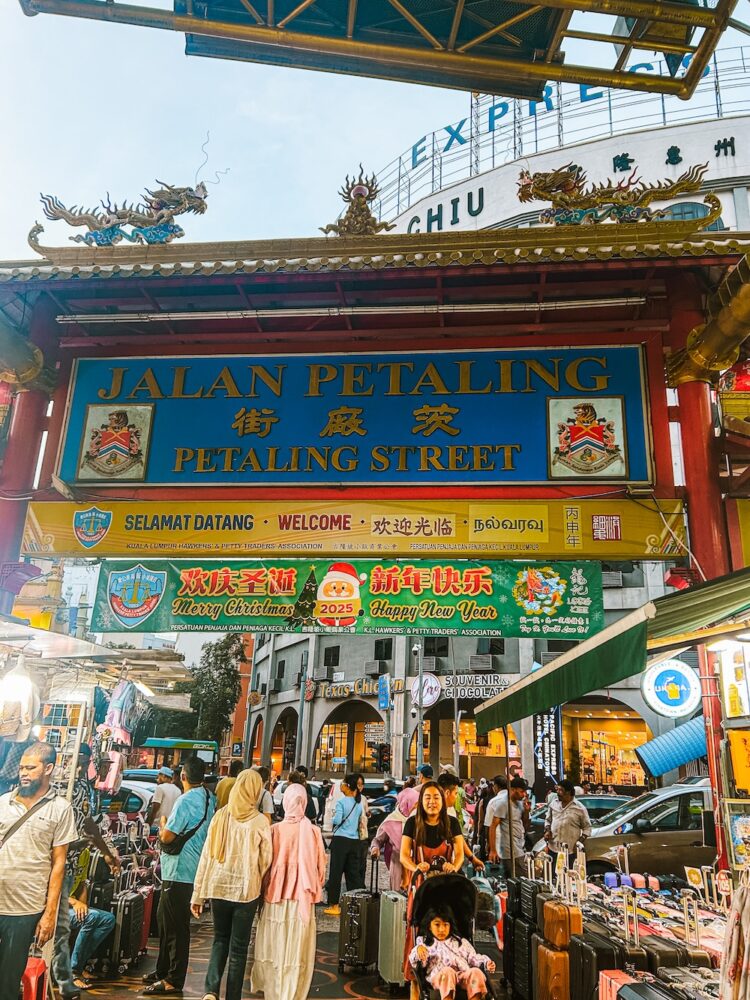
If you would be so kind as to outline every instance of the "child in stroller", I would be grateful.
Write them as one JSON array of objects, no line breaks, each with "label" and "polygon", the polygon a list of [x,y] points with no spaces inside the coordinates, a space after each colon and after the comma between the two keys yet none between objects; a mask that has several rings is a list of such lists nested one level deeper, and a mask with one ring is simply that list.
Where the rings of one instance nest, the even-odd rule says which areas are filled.
[{"label": "child in stroller", "polygon": [[458,991],[470,1000],[475,1000],[494,995],[485,973],[495,971],[495,964],[489,957],[478,954],[472,944],[473,917],[476,905],[476,891],[470,881],[460,876],[445,875],[426,880],[416,893],[412,921],[418,928],[419,935],[408,959],[415,971],[421,997],[430,997],[432,989],[438,990],[441,1000],[455,1000]]}]

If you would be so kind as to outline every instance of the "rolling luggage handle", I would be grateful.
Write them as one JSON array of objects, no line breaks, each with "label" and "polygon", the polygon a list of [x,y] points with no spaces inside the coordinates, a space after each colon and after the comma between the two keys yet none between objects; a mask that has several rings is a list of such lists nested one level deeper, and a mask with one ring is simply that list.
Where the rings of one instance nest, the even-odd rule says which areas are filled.
[{"label": "rolling luggage handle", "polygon": [[701,872],[705,889],[705,895],[707,906],[713,905],[717,910],[719,905],[715,876],[712,866],[701,866]]},{"label": "rolling luggage handle", "polygon": [[700,948],[700,931],[698,911],[698,895],[693,889],[686,889],[682,891],[682,900],[685,935],[685,942],[689,947],[696,948]]},{"label": "rolling luggage handle", "polygon": [[[638,900],[637,893],[632,888],[626,887],[622,887],[624,926],[624,933],[626,945],[630,947],[638,948],[640,943],[640,934],[638,920]],[[631,931],[631,918],[632,920],[632,934]]]}]

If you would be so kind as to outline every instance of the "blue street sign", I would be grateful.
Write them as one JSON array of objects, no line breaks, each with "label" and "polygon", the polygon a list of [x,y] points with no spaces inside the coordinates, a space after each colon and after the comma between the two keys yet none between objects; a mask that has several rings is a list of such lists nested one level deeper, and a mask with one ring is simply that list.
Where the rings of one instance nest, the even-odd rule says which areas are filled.
[{"label": "blue street sign", "polygon": [[378,679],[378,709],[382,711],[389,709],[391,701],[390,680],[390,674],[383,674]]}]

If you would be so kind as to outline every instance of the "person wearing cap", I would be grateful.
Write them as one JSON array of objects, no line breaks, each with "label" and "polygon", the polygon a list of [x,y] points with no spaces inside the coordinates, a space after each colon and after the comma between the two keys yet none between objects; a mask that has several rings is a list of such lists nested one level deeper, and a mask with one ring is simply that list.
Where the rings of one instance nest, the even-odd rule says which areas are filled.
[{"label": "person wearing cap", "polygon": [[[71,804],[78,839],[69,845],[60,897],[52,959],[52,969],[63,1000],[71,1000],[79,995],[79,990],[88,988],[88,983],[81,975],[86,962],[80,961],[81,950],[74,956],[78,964],[73,963],[69,944],[71,925],[82,929],[90,912],[83,945],[91,938],[92,929],[96,927],[94,948],[111,932],[114,922],[111,914],[102,914],[102,920],[97,919],[99,911],[90,911],[82,899],[89,856],[89,844],[100,851],[111,871],[119,871],[120,863],[115,847],[105,840],[99,828],[95,807],[93,787],[88,777],[92,754],[90,745],[82,744],[79,749],[76,777],[73,784]],[[55,786],[56,793],[63,799],[67,797],[67,782]],[[90,947],[86,960],[94,951]]]},{"label": "person wearing cap", "polygon": [[419,776],[419,784],[421,785],[433,781],[434,771],[430,764],[423,764],[417,769],[417,773]]},{"label": "person wearing cap", "polygon": [[173,782],[174,771],[169,767],[162,766],[157,773],[157,786],[147,812],[147,822],[154,832],[158,832],[162,819],[168,820],[176,803],[180,796],[180,790]]},{"label": "person wearing cap", "polygon": [[528,817],[530,803],[527,797],[528,784],[522,777],[516,776],[511,780],[506,792],[501,792],[494,801],[488,841],[490,862],[500,861],[507,877],[520,870],[525,850],[525,831],[529,824]]}]

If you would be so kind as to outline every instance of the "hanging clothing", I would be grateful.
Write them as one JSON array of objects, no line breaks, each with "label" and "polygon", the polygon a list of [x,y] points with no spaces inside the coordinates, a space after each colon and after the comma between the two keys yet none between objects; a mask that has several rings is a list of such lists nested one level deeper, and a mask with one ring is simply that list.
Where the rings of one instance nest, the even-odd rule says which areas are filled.
[{"label": "hanging clothing", "polygon": [[133,682],[128,680],[121,680],[116,686],[111,696],[109,705],[106,715],[104,725],[110,729],[115,742],[128,746],[132,744],[132,733],[135,727],[136,716],[135,712],[138,696],[138,691]]},{"label": "hanging clothing", "polygon": [[325,851],[320,830],[306,818],[307,794],[303,785],[289,785],[283,796],[284,820],[271,828],[273,847],[273,861],[264,884],[264,905],[257,931],[251,990],[263,992],[266,1000],[307,1000],[315,964],[316,930],[314,904],[321,900],[326,867]]}]

